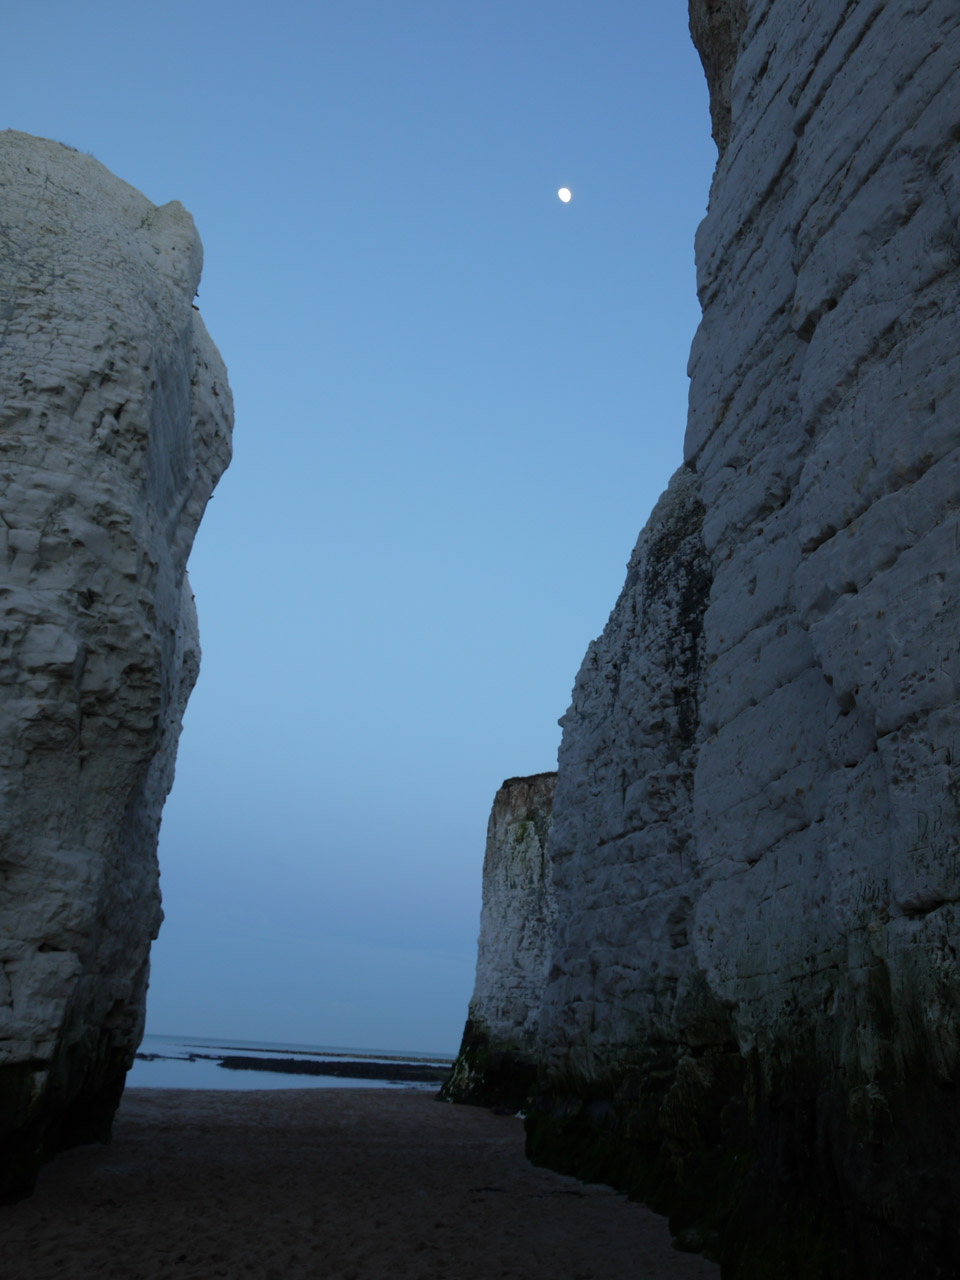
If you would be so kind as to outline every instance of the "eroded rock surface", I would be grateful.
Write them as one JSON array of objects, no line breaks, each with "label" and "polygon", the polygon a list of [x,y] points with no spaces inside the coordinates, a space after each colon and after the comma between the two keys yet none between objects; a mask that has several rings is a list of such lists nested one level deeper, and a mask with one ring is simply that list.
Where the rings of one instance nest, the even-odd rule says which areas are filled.
[{"label": "eroded rock surface", "polygon": [[[686,1244],[713,1249],[732,1278],[960,1275],[960,1237],[953,1205],[960,1174],[960,908],[960,555],[960,363],[956,311],[960,279],[960,15],[952,0],[896,5],[854,0],[837,7],[772,0],[692,0],[690,21],[708,72],[721,154],[696,248],[703,320],[693,345],[685,474],[661,501],[603,637],[589,650],[566,717],[549,850],[558,920],[538,1026],[539,1109],[530,1122],[531,1145],[539,1157],[637,1189],[668,1212]],[[644,585],[659,536],[686,502],[669,570]]]},{"label": "eroded rock surface", "polygon": [[206,503],[229,458],[232,405],[224,367],[193,304],[203,253],[190,215],[176,202],[157,207],[90,158],[58,144],[10,131],[0,134],[0,610],[0,1162],[0,1196],[28,1190],[38,1161],[60,1145],[105,1135],[142,1031],[149,948],[161,921],[156,852],[161,808],[171,784],[181,717],[199,666],[197,624],[185,563]]},{"label": "eroded rock surface", "polygon": [[704,658],[703,623],[712,573],[702,542],[703,509],[695,473],[681,467],[653,511],[629,562],[626,583],[602,636],[590,645],[574,687],[572,704],[562,720],[563,734],[549,850],[556,923],[539,1021],[539,1052],[559,1069],[588,1074],[616,1063],[621,1047],[652,1036],[665,1042],[676,1039],[676,1022],[691,994],[687,991],[693,906],[689,886],[698,873],[692,810],[699,690]]},{"label": "eroded rock surface", "polygon": [[746,6],[744,0],[689,0],[689,22],[691,36],[700,56],[708,84],[713,138],[721,155],[725,151],[731,129],[731,90],[733,73],[737,63],[740,42],[746,22]]},{"label": "eroded rock surface", "polygon": [[497,791],[489,818],[482,881],[482,909],[475,985],[461,1048],[451,1079],[442,1092],[451,1101],[480,1102],[490,1099],[519,1107],[529,1092],[535,1077],[529,1065],[537,1050],[541,1000],[552,950],[556,913],[545,851],[551,823],[556,772],[507,779]]}]

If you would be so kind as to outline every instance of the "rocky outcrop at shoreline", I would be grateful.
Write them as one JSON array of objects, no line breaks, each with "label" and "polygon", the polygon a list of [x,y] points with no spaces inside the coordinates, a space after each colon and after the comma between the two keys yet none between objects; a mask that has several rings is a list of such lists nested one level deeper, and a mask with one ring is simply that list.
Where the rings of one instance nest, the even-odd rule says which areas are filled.
[{"label": "rocky outcrop at shoreline", "polygon": [[515,1108],[521,1106],[536,1078],[529,1065],[537,1050],[540,1006],[551,950],[555,919],[552,888],[546,853],[557,774],[552,772],[504,780],[495,797],[488,824],[482,883],[482,907],[475,986],[460,1051],[451,1078],[444,1086],[441,1096],[452,1101],[479,1103],[492,1100]]},{"label": "rocky outcrop at shoreline", "polygon": [[155,855],[161,808],[172,781],[181,718],[200,663],[197,622],[185,564],[207,500],[229,459],[232,404],[224,366],[193,303],[203,260],[193,220],[177,202],[157,207],[94,160],[60,144],[9,131],[0,134],[0,182],[4,191],[0,270],[0,545],[5,567],[0,592],[0,884],[0,1198],[28,1190],[39,1160],[65,1144],[105,1136],[142,1032],[149,949],[161,919]]},{"label": "rocky outcrop at shoreline", "polygon": [[916,1277],[960,1272],[960,1235],[953,1210],[960,1132],[956,1087],[960,1058],[960,791],[957,776],[960,598],[960,369],[955,302],[960,279],[960,14],[945,0],[905,8],[854,0],[838,9],[767,0],[691,1],[691,25],[707,71],[720,156],[696,250],[703,319],[693,345],[685,461],[640,538],[620,600],[580,671],[564,727],[547,860],[555,916],[533,1047],[523,1062],[537,1082],[527,1130],[534,1157],[632,1189],[666,1212],[685,1246],[708,1249],[737,1280]]}]

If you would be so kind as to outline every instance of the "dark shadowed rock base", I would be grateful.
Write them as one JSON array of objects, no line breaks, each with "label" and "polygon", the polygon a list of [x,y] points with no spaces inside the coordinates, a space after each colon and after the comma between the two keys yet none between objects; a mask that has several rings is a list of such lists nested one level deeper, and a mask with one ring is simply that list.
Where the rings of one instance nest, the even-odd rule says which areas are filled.
[{"label": "dark shadowed rock base", "polygon": [[30,1063],[0,1066],[0,1203],[17,1200],[31,1193],[41,1164],[61,1150],[88,1142],[106,1141],[110,1137],[113,1116],[120,1100],[129,1063],[126,1052],[117,1050],[106,1037],[97,1048],[61,1051],[46,1076],[46,1084],[38,1096],[35,1092],[36,1073]]},{"label": "dark shadowed rock base", "polygon": [[472,1105],[500,1108],[514,1112],[524,1110],[532,1100],[537,1080],[537,1068],[511,1050],[497,1046],[483,1027],[469,1018],[465,1025],[460,1052],[449,1077],[440,1092],[441,1100]]},{"label": "dark shadowed rock base", "polygon": [[[841,1090],[817,1092],[824,1073],[811,1064],[783,1074],[769,1091],[762,1088],[758,1063],[731,1052],[703,1054],[684,1072],[652,1066],[610,1080],[605,1088],[596,1081],[540,1090],[526,1119],[527,1151],[532,1160],[589,1181],[603,1181],[642,1200],[667,1217],[679,1248],[700,1251],[721,1262],[723,1280],[919,1280],[960,1276],[960,1244],[955,1191],[960,1182],[960,1155],[952,1138],[960,1126],[957,1094],[919,1070],[914,1080],[890,1091],[897,1102],[881,1123],[853,1132],[846,1121],[850,1098]],[[685,1073],[687,1089],[677,1086]]]}]

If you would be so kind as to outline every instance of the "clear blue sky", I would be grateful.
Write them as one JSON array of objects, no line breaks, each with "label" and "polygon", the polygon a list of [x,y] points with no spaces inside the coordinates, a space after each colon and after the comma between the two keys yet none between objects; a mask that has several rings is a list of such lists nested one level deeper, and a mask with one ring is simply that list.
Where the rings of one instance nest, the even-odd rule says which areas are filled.
[{"label": "clear blue sky", "polygon": [[555,767],[561,716],[587,643],[603,629],[639,528],[682,455],[688,350],[698,319],[692,247],[714,164],[705,82],[688,34],[684,0],[253,0],[172,0],[151,5],[43,0],[4,14],[3,124],[87,150],[158,204],[178,198],[194,215],[206,249],[199,305],[228,366],[236,403],[235,458],[209,507],[191,559],[204,654],[160,838],[165,924],[154,950],[148,1030],[369,1047],[456,1049],[472,986],[486,820],[501,779]]}]

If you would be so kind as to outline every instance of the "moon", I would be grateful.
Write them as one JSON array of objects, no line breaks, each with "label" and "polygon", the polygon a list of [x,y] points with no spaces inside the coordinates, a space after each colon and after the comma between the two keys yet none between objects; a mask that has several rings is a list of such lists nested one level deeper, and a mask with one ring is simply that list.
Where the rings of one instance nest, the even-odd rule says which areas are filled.
[{"label": "moon", "polygon": [[560,200],[564,203],[569,203],[573,195],[568,187],[562,187],[558,190],[557,194]]}]

